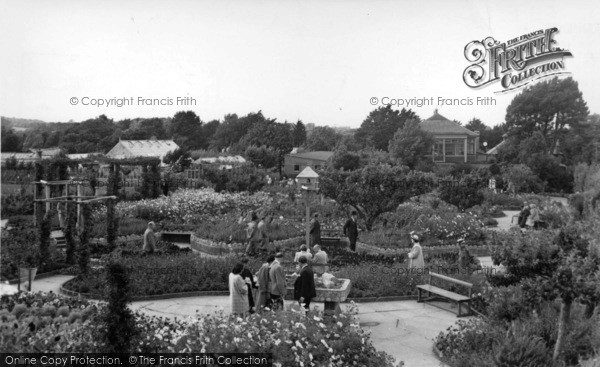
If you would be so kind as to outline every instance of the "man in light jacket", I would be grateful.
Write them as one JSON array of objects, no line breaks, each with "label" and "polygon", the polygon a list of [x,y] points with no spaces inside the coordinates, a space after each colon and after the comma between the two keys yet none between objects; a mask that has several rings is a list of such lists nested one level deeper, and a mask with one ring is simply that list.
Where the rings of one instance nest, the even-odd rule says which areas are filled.
[{"label": "man in light jacket", "polygon": [[269,276],[271,263],[272,264],[276,258],[272,255],[269,255],[257,273],[258,285],[258,295],[256,304],[256,308],[259,313],[266,307],[271,307],[270,288]]},{"label": "man in light jacket", "polygon": [[154,232],[155,227],[155,223],[153,222],[149,222],[146,230],[143,237],[143,251],[150,254],[154,252],[155,250],[156,244],[156,240]]},{"label": "man in light jacket", "polygon": [[270,267],[269,272],[270,293],[271,297],[272,307],[273,310],[283,309],[284,303],[283,298],[287,292],[286,286],[286,282],[284,270],[280,262],[283,257],[283,253],[277,253],[273,262]]}]

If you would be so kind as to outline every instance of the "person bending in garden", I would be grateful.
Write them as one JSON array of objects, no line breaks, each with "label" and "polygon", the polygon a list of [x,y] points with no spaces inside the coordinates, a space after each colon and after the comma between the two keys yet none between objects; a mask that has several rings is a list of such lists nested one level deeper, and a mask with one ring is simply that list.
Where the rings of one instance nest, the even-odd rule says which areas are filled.
[{"label": "person bending in garden", "polygon": [[321,228],[320,223],[318,220],[319,214],[315,212],[313,219],[311,220],[310,227],[310,245],[313,246],[321,243]]},{"label": "person bending in garden", "polygon": [[271,307],[270,289],[269,276],[269,269],[271,265],[275,259],[274,255],[269,255],[266,260],[258,271],[256,275],[258,280],[258,292],[256,304],[256,310],[261,313],[263,309],[267,307]]},{"label": "person bending in garden", "polygon": [[356,253],[356,244],[358,237],[357,215],[357,211],[351,211],[351,217],[345,222],[343,229],[344,235],[348,237],[350,244],[350,249]]},{"label": "person bending in garden", "polygon": [[309,310],[311,299],[317,296],[316,291],[314,279],[314,275],[313,271],[309,265],[306,257],[302,256],[299,259],[300,268],[299,275],[296,279],[294,285],[294,299],[298,300],[300,306],[304,307],[307,310]]},{"label": "person bending in garden", "polygon": [[420,242],[420,238],[416,233],[411,232],[411,241],[413,245],[412,250],[408,253],[409,263],[409,269],[415,269],[418,271],[422,271],[424,268],[424,261],[422,248]]},{"label": "person bending in garden", "polygon": [[530,208],[528,204],[525,204],[519,215],[519,218],[518,223],[521,228],[525,228],[527,221],[527,220],[530,215]]},{"label": "person bending in garden", "polygon": [[143,252],[149,254],[154,253],[156,246],[156,240],[154,232],[155,227],[155,223],[153,222],[149,222],[146,230],[143,237]]},{"label": "person bending in garden", "polygon": [[258,215],[253,211],[251,217],[252,219],[248,226],[247,231],[247,236],[248,244],[245,253],[246,256],[254,256],[262,238],[262,236],[258,227]]},{"label": "person bending in garden", "polygon": [[248,295],[249,311],[252,315],[255,311],[255,304],[254,300],[253,291],[257,288],[252,271],[248,267],[248,258],[242,258],[241,262],[244,267],[240,275],[241,275],[245,282],[247,286],[248,290]]},{"label": "person bending in garden", "polygon": [[540,211],[538,207],[534,204],[529,205],[531,206],[530,214],[531,212],[530,218],[532,225],[534,229],[538,229],[540,226]]},{"label": "person bending in garden", "polygon": [[280,263],[284,255],[280,252],[275,255],[275,259],[271,265],[269,271],[269,283],[272,309],[275,310],[283,309],[284,303],[283,298],[287,292],[285,275],[284,270]]},{"label": "person bending in garden", "polygon": [[242,317],[246,315],[249,310],[248,293],[248,289],[245,282],[241,276],[241,273],[244,267],[242,263],[237,263],[234,267],[232,271],[229,275],[229,285],[230,297],[231,311],[232,315]]}]

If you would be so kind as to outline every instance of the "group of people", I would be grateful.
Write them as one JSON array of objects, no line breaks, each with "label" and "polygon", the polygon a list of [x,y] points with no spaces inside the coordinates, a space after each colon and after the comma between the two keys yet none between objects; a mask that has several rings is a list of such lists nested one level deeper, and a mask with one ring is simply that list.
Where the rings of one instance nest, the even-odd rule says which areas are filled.
[{"label": "group of people", "polygon": [[526,203],[519,213],[518,218],[518,224],[520,228],[525,228],[527,225],[527,221],[530,220],[534,229],[539,229],[541,221],[540,218],[540,211],[537,206],[538,205],[532,204],[528,204]]},{"label": "group of people", "polygon": [[[247,236],[247,246],[245,252],[246,256],[253,256],[257,254],[257,252],[268,253],[275,253],[275,248],[270,239],[268,232],[268,225],[272,222],[273,218],[271,214],[264,213],[266,214],[261,215],[260,220],[256,212],[251,212],[251,220],[248,225],[246,232]],[[243,221],[243,218],[239,219]]]},{"label": "group of people", "polygon": [[[274,255],[268,255],[260,268],[254,275],[248,267],[248,257],[243,258],[240,263],[236,264],[229,276],[229,285],[232,314],[238,316],[243,316],[268,309],[276,311],[282,309],[284,305],[284,298],[287,292],[285,272],[282,264],[283,254],[279,252]],[[309,251],[307,246],[303,245],[295,257],[297,277],[294,282],[294,298],[300,306],[308,310],[312,299],[316,296],[313,267],[325,266],[328,261],[327,255],[318,244],[313,247],[314,255]]]}]

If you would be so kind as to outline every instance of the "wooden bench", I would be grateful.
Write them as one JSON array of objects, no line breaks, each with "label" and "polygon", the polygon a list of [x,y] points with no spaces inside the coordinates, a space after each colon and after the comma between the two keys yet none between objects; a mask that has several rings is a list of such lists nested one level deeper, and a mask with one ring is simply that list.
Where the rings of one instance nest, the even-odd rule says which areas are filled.
[{"label": "wooden bench", "polygon": [[[429,280],[428,284],[422,285],[417,285],[418,293],[418,298],[417,302],[422,302],[429,301],[438,297],[433,297],[430,295],[434,294],[438,296],[455,302],[458,306],[458,312],[457,317],[468,316],[472,314],[471,305],[471,297],[473,284],[466,282],[433,272],[429,272]],[[468,289],[468,296],[462,295],[436,286],[432,285],[432,278],[438,279],[463,286]],[[462,303],[468,303],[468,314],[462,314]],[[422,290],[428,293],[428,299],[422,299]],[[434,303],[433,305],[437,307]]]}]

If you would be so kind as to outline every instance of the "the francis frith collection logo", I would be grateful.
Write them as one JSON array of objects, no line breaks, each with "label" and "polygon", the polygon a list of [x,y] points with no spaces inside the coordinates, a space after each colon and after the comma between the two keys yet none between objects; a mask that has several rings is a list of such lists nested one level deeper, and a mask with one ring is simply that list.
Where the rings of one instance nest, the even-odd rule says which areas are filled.
[{"label": "the francis frith collection logo", "polygon": [[557,47],[555,38],[558,28],[549,28],[544,30],[542,29],[517,37],[502,43],[491,37],[487,37],[481,41],[473,41],[466,45],[464,51],[465,58],[472,64],[465,69],[463,75],[464,82],[471,88],[478,88],[499,82],[503,89],[498,93],[520,88],[538,79],[560,74],[566,74],[564,57],[573,55],[568,51]]}]

